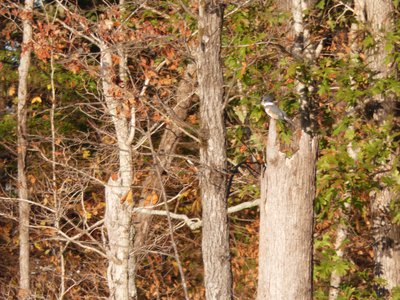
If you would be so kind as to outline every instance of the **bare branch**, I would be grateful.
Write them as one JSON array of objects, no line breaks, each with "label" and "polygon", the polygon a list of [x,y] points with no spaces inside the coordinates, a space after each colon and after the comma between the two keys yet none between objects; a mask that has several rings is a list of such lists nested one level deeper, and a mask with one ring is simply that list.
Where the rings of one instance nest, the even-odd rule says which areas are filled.
[{"label": "bare branch", "polygon": [[[139,213],[160,216],[165,216],[169,215],[172,219],[180,220],[184,222],[191,230],[196,230],[202,227],[202,220],[199,218],[190,218],[184,214],[178,214],[169,212],[162,210],[155,210],[142,207],[133,209],[135,213]],[[256,199],[256,200],[244,202],[232,207],[228,208],[228,214],[235,213],[251,207],[259,206],[260,199]]]}]

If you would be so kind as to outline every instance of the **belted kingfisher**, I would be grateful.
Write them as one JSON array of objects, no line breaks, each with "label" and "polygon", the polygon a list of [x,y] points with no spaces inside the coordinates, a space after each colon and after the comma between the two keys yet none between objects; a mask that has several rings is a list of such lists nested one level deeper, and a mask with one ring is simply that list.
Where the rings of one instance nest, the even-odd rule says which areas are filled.
[{"label": "belted kingfisher", "polygon": [[262,97],[261,104],[262,104],[267,115],[276,120],[282,120],[286,122],[287,122],[294,127],[296,127],[293,121],[287,116],[285,112],[280,109],[274,102],[274,99],[272,95],[267,95]]}]

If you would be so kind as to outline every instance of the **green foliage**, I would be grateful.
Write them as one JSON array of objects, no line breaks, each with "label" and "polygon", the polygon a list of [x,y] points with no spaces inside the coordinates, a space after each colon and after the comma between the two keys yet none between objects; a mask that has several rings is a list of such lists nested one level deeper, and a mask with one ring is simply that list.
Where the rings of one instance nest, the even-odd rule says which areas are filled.
[{"label": "green foliage", "polygon": [[16,139],[16,126],[17,122],[16,121],[15,116],[9,115],[4,115],[0,120],[0,136],[2,137],[3,141],[7,141],[10,142]]},{"label": "green foliage", "polygon": [[391,300],[400,300],[400,286],[397,286],[395,287],[391,290]]}]

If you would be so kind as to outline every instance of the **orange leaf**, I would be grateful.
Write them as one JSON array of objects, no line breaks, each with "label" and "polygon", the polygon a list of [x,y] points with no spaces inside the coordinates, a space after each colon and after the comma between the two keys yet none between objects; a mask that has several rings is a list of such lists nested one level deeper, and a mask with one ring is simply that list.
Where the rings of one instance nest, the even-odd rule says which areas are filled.
[{"label": "orange leaf", "polygon": [[117,55],[112,55],[112,60],[114,64],[119,64],[120,62],[120,57]]},{"label": "orange leaf", "polygon": [[152,191],[151,194],[147,195],[147,196],[144,202],[144,206],[153,205],[155,205],[158,201],[158,196],[156,192],[154,191]]},{"label": "orange leaf", "polygon": [[151,202],[153,205],[157,204],[158,200],[158,196],[156,192],[153,191],[152,194]]},{"label": "orange leaf", "polygon": [[152,117],[152,120],[155,122],[159,122],[161,120],[161,116],[159,112],[155,112]]},{"label": "orange leaf", "polygon": [[31,184],[35,184],[37,180],[36,177],[30,174],[29,176],[28,174],[28,178]]},{"label": "orange leaf", "polygon": [[197,116],[193,114],[194,115],[190,115],[188,118],[188,122],[192,124],[197,124],[198,122]]}]

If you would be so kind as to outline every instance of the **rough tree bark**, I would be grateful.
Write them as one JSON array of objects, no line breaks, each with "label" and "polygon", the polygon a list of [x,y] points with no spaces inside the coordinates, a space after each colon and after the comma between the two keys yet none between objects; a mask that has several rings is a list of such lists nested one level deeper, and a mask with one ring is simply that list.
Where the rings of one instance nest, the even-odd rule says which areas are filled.
[{"label": "rough tree bark", "polygon": [[[261,180],[259,258],[259,270],[257,299],[312,299],[312,292],[313,280],[312,275],[313,227],[313,201],[315,197],[315,175],[318,144],[317,137],[313,135],[314,125],[312,111],[312,102],[308,94],[312,94],[312,87],[304,85],[299,80],[296,84],[296,91],[299,96],[301,107],[301,129],[297,138],[298,150],[289,158],[279,150],[279,142],[275,120],[271,120],[269,130],[266,154],[267,165]],[[311,60],[318,56],[316,50],[309,41],[309,33],[303,22],[303,13],[307,8],[306,1],[293,0],[291,4],[293,19],[293,28],[295,44],[293,50],[297,57],[301,57],[305,60]]]},{"label": "rough tree bark", "polygon": [[20,269],[19,298],[24,299],[29,298],[30,290],[29,257],[29,221],[30,207],[28,202],[23,200],[28,200],[28,191],[26,173],[26,163],[27,143],[26,136],[27,130],[26,126],[27,112],[26,108],[27,92],[27,80],[30,63],[32,36],[32,26],[33,0],[26,0],[23,12],[21,14],[23,26],[23,38],[19,68],[18,107],[17,115],[18,119],[18,127],[17,131],[18,139],[18,193],[20,201],[19,204],[19,234],[20,244],[19,263]]},{"label": "rough tree bark", "polygon": [[220,56],[222,23],[223,19],[223,9],[222,2],[215,0],[199,0],[199,46],[197,56],[201,125],[200,132],[201,136],[200,155],[201,170],[200,177],[200,184],[202,200],[202,216],[203,220],[202,237],[202,251],[204,263],[206,298],[210,300],[219,299],[232,299],[232,281],[229,246],[229,232],[227,216],[226,185],[226,136],[224,120],[223,85],[223,76]]},{"label": "rough tree bark", "polygon": [[137,293],[135,285],[130,285],[134,280],[129,277],[134,276],[134,265],[132,265],[134,229],[132,225],[132,215],[133,205],[132,201],[121,201],[127,194],[130,190],[133,178],[132,155],[131,140],[129,139],[130,133],[135,128],[129,128],[129,123],[127,119],[123,114],[119,114],[117,108],[119,104],[117,99],[113,97],[115,86],[112,81],[115,77],[113,68],[112,53],[106,44],[101,44],[101,73],[102,89],[109,115],[110,115],[115,128],[119,150],[119,169],[118,173],[111,176],[106,186],[105,193],[106,202],[105,223],[107,230],[109,242],[109,265],[107,275],[111,299],[120,300],[134,299]]},{"label": "rough tree bark", "polygon": [[[400,195],[382,182],[381,191],[371,194],[371,210],[373,221],[374,253],[375,265],[375,276],[382,278],[386,281],[386,286],[377,289],[378,296],[382,296],[388,293],[394,287],[400,285],[400,226],[391,223],[390,208],[391,201],[397,199]],[[374,1],[372,0],[364,0],[363,4],[365,8],[365,18],[367,27],[371,32],[375,41],[374,47],[367,52],[367,60],[371,69],[376,72],[376,78],[385,78],[394,75],[393,65],[385,59],[390,54],[385,48],[386,41],[385,36],[388,32],[394,30],[394,15],[395,11],[393,1],[389,0]],[[392,99],[387,95],[380,94],[373,97],[372,101],[378,103],[380,108],[374,113],[374,119],[381,125],[385,124],[394,110]],[[392,168],[396,161],[395,157],[398,153],[391,154],[386,163],[382,168],[387,170]],[[382,173],[375,178],[378,182],[386,173]]]}]

